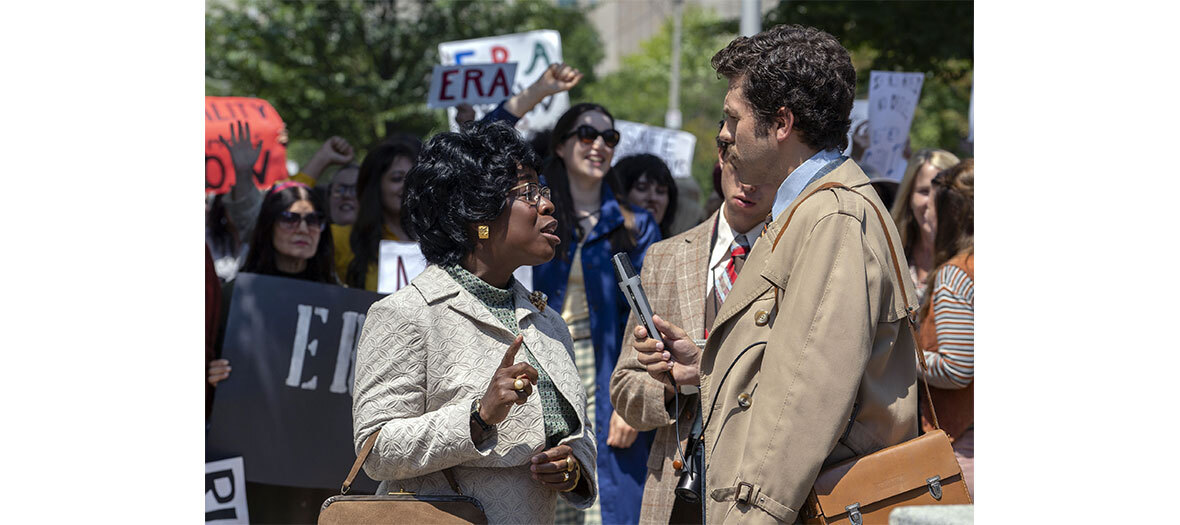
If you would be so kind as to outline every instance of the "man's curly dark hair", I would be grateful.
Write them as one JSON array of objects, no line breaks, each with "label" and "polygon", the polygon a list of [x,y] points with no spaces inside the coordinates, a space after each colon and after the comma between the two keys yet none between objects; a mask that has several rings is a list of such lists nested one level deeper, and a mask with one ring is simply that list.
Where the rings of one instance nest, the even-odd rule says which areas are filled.
[{"label": "man's curly dark hair", "polygon": [[440,265],[458,264],[476,247],[469,225],[495,220],[506,208],[510,189],[518,184],[518,166],[539,171],[540,162],[532,147],[513,129],[502,123],[489,124],[473,122],[464,125],[459,132],[443,132],[431,138],[419,155],[417,163],[406,175],[402,209],[402,224],[409,234],[416,237],[428,262]]},{"label": "man's curly dark hair", "polygon": [[711,64],[718,74],[730,80],[740,81],[744,94],[756,117],[755,135],[761,137],[767,134],[780,107],[785,107],[794,115],[796,128],[802,133],[802,141],[809,146],[821,150],[846,148],[852,106],[855,95],[856,73],[847,50],[831,35],[818,29],[796,25],[779,25],[750,37],[738,37],[711,58]]}]

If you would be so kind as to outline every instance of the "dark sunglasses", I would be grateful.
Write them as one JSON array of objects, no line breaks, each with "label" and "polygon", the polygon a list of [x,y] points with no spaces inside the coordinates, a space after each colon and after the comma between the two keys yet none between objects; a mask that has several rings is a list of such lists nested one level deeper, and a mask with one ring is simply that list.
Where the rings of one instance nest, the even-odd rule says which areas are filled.
[{"label": "dark sunglasses", "polygon": [[319,212],[313,212],[305,214],[300,214],[288,211],[284,211],[279,213],[278,224],[286,229],[293,230],[297,228],[300,222],[306,222],[309,229],[316,230],[320,230],[324,224],[324,215]]},{"label": "dark sunglasses", "polygon": [[620,139],[620,135],[618,131],[614,129],[608,129],[601,132],[589,125],[579,125],[575,130],[566,133],[561,140],[563,141],[576,134],[581,142],[588,145],[593,144],[598,137],[601,136],[605,144],[612,148],[616,146]]}]

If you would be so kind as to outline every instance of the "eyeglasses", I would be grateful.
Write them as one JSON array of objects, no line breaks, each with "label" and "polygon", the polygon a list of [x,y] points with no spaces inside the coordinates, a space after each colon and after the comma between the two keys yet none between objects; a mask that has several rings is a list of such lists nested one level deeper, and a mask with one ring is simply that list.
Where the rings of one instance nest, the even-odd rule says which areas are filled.
[{"label": "eyeglasses", "polygon": [[300,214],[288,211],[284,211],[279,213],[278,224],[282,227],[289,230],[296,230],[301,222],[305,222],[310,230],[321,230],[325,222],[323,213],[313,212],[305,214]]},{"label": "eyeglasses", "polygon": [[541,196],[551,201],[551,191],[549,187],[539,185],[541,184],[530,182],[526,182],[512,188],[509,192],[511,195],[518,190],[523,188],[524,191],[515,195],[517,197],[523,197],[525,202],[534,206],[539,204]]},{"label": "eyeglasses", "polygon": [[332,194],[337,197],[354,196],[356,195],[356,184],[347,184],[337,183],[332,186]]},{"label": "eyeglasses", "polygon": [[614,148],[618,143],[620,139],[620,135],[618,131],[614,129],[608,129],[600,132],[592,126],[583,124],[579,126],[574,130],[567,133],[560,139],[563,141],[576,134],[581,142],[588,145],[593,144],[600,135],[605,143],[608,147]]}]

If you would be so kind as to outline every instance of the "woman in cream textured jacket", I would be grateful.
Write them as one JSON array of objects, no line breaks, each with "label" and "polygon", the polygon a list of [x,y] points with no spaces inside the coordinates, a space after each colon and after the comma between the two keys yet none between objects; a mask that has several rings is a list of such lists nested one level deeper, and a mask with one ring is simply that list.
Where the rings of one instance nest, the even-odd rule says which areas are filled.
[{"label": "woman in cream textured jacket", "polygon": [[371,433],[380,432],[364,468],[370,477],[381,482],[377,493],[400,490],[422,494],[453,494],[442,471],[451,469],[462,492],[479,500],[490,523],[552,523],[558,496],[579,508],[588,508],[596,498],[596,447],[593,429],[585,414],[586,400],[572,357],[572,343],[560,314],[546,307],[543,295],[531,294],[511,277],[516,267],[549,261],[559,241],[548,190],[538,183],[536,154],[507,126],[475,124],[457,133],[443,133],[433,137],[406,178],[404,221],[421,246],[429,266],[406,287],[371,306],[357,348],[353,418],[355,447],[359,450]]}]

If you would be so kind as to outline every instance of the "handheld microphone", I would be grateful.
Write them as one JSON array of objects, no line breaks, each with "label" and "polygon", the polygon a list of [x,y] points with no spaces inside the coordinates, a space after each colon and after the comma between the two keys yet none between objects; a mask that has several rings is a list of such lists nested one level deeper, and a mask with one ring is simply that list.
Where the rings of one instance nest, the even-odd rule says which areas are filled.
[{"label": "handheld microphone", "polygon": [[640,277],[635,271],[626,253],[620,252],[611,257],[619,287],[639,321],[648,331],[648,337],[663,342],[659,332],[654,325],[650,304],[642,287]]},{"label": "handheld microphone", "polygon": [[[647,330],[650,337],[660,342],[664,342],[652,319],[653,315],[650,304],[642,287],[640,276],[635,271],[626,253],[619,252],[613,256],[612,260],[619,286],[638,320]],[[673,423],[677,431],[677,447],[684,468],[675,491],[676,496],[692,504],[700,504],[703,494],[703,445],[689,439],[689,454],[686,458],[684,451],[680,451],[679,424]],[[675,391],[679,389],[670,371],[667,376]],[[679,403],[679,396],[674,396],[676,414],[680,414]]]}]

